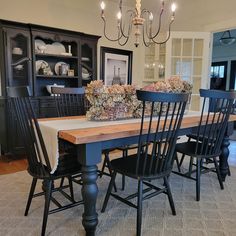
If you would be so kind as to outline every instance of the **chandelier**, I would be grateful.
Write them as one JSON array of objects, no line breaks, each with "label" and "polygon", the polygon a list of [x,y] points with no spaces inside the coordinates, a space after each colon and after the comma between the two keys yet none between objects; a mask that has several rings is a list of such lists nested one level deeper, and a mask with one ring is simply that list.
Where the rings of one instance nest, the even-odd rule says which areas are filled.
[{"label": "chandelier", "polygon": [[153,19],[154,21],[154,16],[152,12],[146,9],[141,9],[141,0],[136,0],[136,5],[134,10],[127,10],[125,15],[123,13],[122,4],[122,0],[119,0],[119,10],[117,14],[117,36],[114,38],[108,37],[106,28],[107,22],[105,16],[105,4],[103,0],[101,3],[101,17],[104,23],[104,35],[109,41],[118,42],[120,46],[124,46],[128,41],[130,37],[132,31],[132,27],[135,27],[134,32],[135,40],[134,44],[137,48],[140,43],[140,38],[142,38],[144,45],[148,48],[152,43],[159,44],[164,44],[169,40],[170,36],[171,26],[174,20],[175,16],[176,5],[173,3],[171,7],[172,12],[168,26],[168,33],[166,38],[162,41],[156,41],[160,33],[162,22],[162,17],[164,10],[164,0],[161,1],[161,6],[157,28],[154,33],[153,25],[154,25]]}]

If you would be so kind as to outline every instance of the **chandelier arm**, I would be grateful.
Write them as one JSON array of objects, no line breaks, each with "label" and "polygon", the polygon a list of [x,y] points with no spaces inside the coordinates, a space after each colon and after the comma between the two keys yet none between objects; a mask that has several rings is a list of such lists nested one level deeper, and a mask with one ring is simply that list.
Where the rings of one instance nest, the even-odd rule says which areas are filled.
[{"label": "chandelier arm", "polygon": [[122,46],[126,45],[129,39],[130,38],[126,38],[124,42],[122,43],[121,43],[119,38],[118,43],[121,47]]},{"label": "chandelier arm", "polygon": [[120,46],[123,46],[128,42],[129,38],[130,37],[126,37],[128,38],[124,37],[123,38],[125,38],[125,41],[122,43],[120,40],[122,37],[121,37],[119,36],[123,36],[119,34],[122,32],[120,30],[118,33],[118,39],[119,37],[118,43]]},{"label": "chandelier arm", "polygon": [[106,22],[105,17],[102,17],[104,24],[104,30],[103,28],[105,38],[109,40],[110,41],[115,42],[121,39],[122,37],[122,35],[117,37],[116,39],[109,38],[106,33]]},{"label": "chandelier arm", "polygon": [[151,39],[154,43],[159,44],[163,44],[167,42],[169,40],[170,36],[171,32],[170,34],[171,30],[171,26],[174,20],[172,19],[169,25],[168,34],[168,36],[164,41],[160,42],[155,41],[154,38]]},{"label": "chandelier arm", "polygon": [[[124,26],[122,23],[122,18],[121,20],[121,24],[120,22],[121,26],[120,26],[122,36],[126,38],[129,38],[131,30],[132,30],[132,19],[134,12],[135,11],[129,10],[128,10],[126,14],[130,12],[131,12],[130,16],[128,17],[130,18],[129,21],[129,26],[127,34],[125,34],[124,30]],[[122,26],[123,25],[123,28]]]},{"label": "chandelier arm", "polygon": [[[148,15],[152,14],[152,12],[146,9],[143,9],[141,12],[141,17],[144,18],[145,18],[146,13],[150,14]],[[143,33],[145,29],[146,33],[147,37],[150,32],[147,32],[148,27],[146,27],[146,31],[145,28],[143,26]],[[149,22],[152,22],[148,19],[149,24],[152,24]],[[149,36],[148,38],[150,39]],[[145,25],[145,23],[143,24]],[[147,26],[147,22],[146,24]],[[146,19],[145,20],[146,22]]]},{"label": "chandelier arm", "polygon": [[[151,45],[150,38],[148,37],[149,41],[149,42],[146,41],[145,36],[145,31],[147,36],[148,36],[148,31],[147,26],[144,26],[147,24],[143,24],[142,29],[143,42],[146,47],[149,47]],[[142,16],[143,18],[143,14],[145,13],[149,13],[151,12],[145,9],[143,9],[142,12]]]},{"label": "chandelier arm", "polygon": [[144,29],[145,31],[144,27],[143,25],[143,42],[146,47],[149,47],[151,44],[150,39],[149,42],[146,42],[145,37]]},{"label": "chandelier arm", "polygon": [[[162,15],[164,11],[163,7],[162,9],[159,16],[159,22],[158,29],[155,35],[153,37],[152,35],[150,39],[155,39],[153,38],[157,37],[160,32],[162,19]],[[172,25],[172,22],[171,23]]]}]

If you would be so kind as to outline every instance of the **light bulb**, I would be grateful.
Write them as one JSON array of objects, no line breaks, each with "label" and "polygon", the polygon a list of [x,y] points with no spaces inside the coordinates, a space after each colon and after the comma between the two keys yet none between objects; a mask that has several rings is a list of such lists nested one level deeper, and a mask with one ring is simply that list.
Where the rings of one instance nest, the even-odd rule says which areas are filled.
[{"label": "light bulb", "polygon": [[171,9],[173,13],[175,12],[176,8],[176,4],[174,2],[171,6]]},{"label": "light bulb", "polygon": [[105,8],[105,3],[102,1],[100,5],[102,10],[106,9]]},{"label": "light bulb", "polygon": [[117,19],[120,20],[121,20],[122,15],[120,11],[117,13]]},{"label": "light bulb", "polygon": [[149,15],[149,20],[152,21],[153,21],[153,14],[151,12]]}]

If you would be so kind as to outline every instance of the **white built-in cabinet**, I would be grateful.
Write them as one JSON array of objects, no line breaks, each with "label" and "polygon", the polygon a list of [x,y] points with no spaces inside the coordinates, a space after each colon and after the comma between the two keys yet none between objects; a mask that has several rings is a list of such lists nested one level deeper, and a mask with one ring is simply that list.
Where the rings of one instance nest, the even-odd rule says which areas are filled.
[{"label": "white built-in cabinet", "polygon": [[199,110],[201,102],[200,103],[199,88],[209,88],[210,55],[210,32],[172,32],[169,40],[166,44],[162,45],[153,45],[150,47],[145,49],[145,59],[144,78],[143,85],[174,76],[180,76],[184,80],[190,82],[193,86],[190,109],[193,110]]},{"label": "white built-in cabinet", "polygon": [[165,73],[166,53],[166,46],[165,44],[159,45],[157,45],[153,43],[150,47],[145,48],[145,55],[144,74],[144,78],[143,83],[144,85],[157,82],[158,80],[162,80],[165,79]]}]

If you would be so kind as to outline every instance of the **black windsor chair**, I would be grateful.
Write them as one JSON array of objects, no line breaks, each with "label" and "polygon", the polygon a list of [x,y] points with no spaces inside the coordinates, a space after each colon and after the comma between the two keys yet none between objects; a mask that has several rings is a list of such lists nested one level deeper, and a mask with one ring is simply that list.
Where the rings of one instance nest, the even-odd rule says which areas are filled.
[{"label": "black windsor chair", "polygon": [[[85,95],[85,90],[82,86],[82,88],[62,87],[54,87],[52,86],[51,90],[56,102],[58,116],[62,117],[65,116],[70,116],[85,115],[87,110],[89,109],[89,103],[86,98]],[[114,149],[105,149],[107,150],[103,150],[104,157],[104,161],[101,170],[97,172],[99,172],[99,176],[102,177],[103,175],[110,176],[111,176],[112,172],[110,164],[110,160],[109,155],[111,151],[116,150]],[[76,151],[71,144],[63,142],[65,143],[61,144],[60,143],[60,148],[62,151],[71,152],[75,154]],[[114,183],[114,187],[117,192],[117,190],[116,183],[115,185]],[[109,172],[106,172],[105,169],[107,167]],[[76,182],[76,177],[72,179]],[[122,186],[124,186],[124,181],[123,179]],[[63,184],[64,179],[62,179],[62,183],[60,184]]]},{"label": "black windsor chair", "polygon": [[56,101],[58,116],[72,116],[85,115],[88,108],[88,102],[86,102],[85,95],[85,90],[83,87],[77,88],[73,87],[53,87],[52,85],[51,91]]},{"label": "black windsor chair", "polygon": [[[231,92],[216,90],[208,90],[200,89],[200,95],[203,99],[203,103],[199,125],[195,133],[191,134],[187,142],[176,144],[176,152],[182,154],[180,162],[176,159],[177,161],[178,171],[172,171],[175,173],[188,178],[196,181],[196,200],[199,201],[200,199],[200,178],[201,174],[211,171],[216,172],[221,189],[224,188],[222,180],[219,169],[218,162],[216,158],[221,155],[221,144],[223,140],[227,125],[229,117],[233,107],[233,103],[235,98],[236,92]],[[182,173],[181,168],[180,168],[183,162],[183,158],[187,156],[190,157],[189,168],[186,173]],[[213,162],[214,167],[210,168],[203,165],[204,160],[207,164]],[[204,111],[206,111],[205,114],[206,118],[204,120]],[[191,176],[196,172],[196,177]]]},{"label": "black windsor chair", "polygon": [[[33,198],[44,195],[45,197],[45,201],[41,236],[45,235],[48,215],[54,213],[82,204],[83,204],[83,201],[75,201],[74,197],[72,181],[72,176],[81,172],[81,166],[77,161],[77,157],[70,154],[66,154],[60,155],[57,169],[52,175],[51,170],[51,166],[39,125],[34,113],[29,95],[29,89],[26,87],[8,87],[7,92],[15,111],[16,116],[20,126],[28,161],[28,172],[33,178],[24,215],[27,216]],[[69,185],[57,187],[54,186],[54,181],[65,177],[69,179]],[[62,204],[53,196],[55,191],[60,192],[67,200],[67,205]],[[35,193],[35,188],[38,180],[43,180],[43,192]],[[53,209],[49,209],[51,200],[57,207]],[[64,189],[69,187],[70,194],[64,191]]]},{"label": "black windsor chair", "polygon": [[[105,211],[110,195],[126,204],[137,209],[137,221],[136,225],[137,229],[137,235],[141,236],[142,210],[142,201],[163,193],[167,194],[172,212],[173,215],[176,215],[175,207],[172,196],[168,179],[172,169],[174,158],[175,145],[178,135],[178,131],[181,125],[182,120],[188,98],[188,94],[162,93],[151,92],[138,90],[137,95],[138,99],[142,101],[143,106],[138,145],[138,149],[136,154],[127,156],[126,158],[119,158],[111,161],[111,166],[113,171],[111,180],[107,192],[102,208],[102,212]],[[133,178],[138,180],[138,192],[130,195],[124,198],[115,193],[112,193],[112,189],[117,173]],[[160,185],[159,188],[149,181],[156,179],[164,179],[164,186]],[[153,110],[156,105],[161,109],[156,117],[153,114]],[[150,106],[151,113],[149,117],[146,117],[145,111],[147,106]],[[130,200],[137,197],[137,203],[136,205],[132,202]],[[143,185],[147,186],[147,188],[143,189]]]}]

